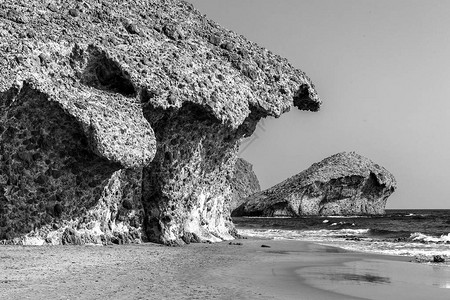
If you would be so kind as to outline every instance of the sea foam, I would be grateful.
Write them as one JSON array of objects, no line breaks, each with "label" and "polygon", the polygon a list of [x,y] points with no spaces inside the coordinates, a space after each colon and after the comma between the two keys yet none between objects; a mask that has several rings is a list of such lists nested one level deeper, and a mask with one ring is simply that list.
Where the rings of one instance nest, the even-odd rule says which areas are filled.
[{"label": "sea foam", "polygon": [[357,229],[345,228],[347,229],[330,230],[326,229],[314,230],[296,230],[274,229],[239,229],[238,233],[245,236],[263,238],[267,238],[277,240],[297,240],[314,242],[322,245],[339,247],[347,250],[354,251],[378,254],[408,256],[417,256],[426,257],[430,259],[435,255],[442,255],[448,262],[450,259],[450,248],[447,242],[450,243],[450,234],[439,237],[434,237],[419,233],[415,233],[411,234],[410,238],[400,242],[386,239],[373,238],[370,234],[371,230],[367,229]]},{"label": "sea foam", "polygon": [[430,236],[419,232],[418,232],[411,234],[410,238],[414,241],[430,243],[450,243],[450,233],[446,235],[442,235],[439,237]]}]

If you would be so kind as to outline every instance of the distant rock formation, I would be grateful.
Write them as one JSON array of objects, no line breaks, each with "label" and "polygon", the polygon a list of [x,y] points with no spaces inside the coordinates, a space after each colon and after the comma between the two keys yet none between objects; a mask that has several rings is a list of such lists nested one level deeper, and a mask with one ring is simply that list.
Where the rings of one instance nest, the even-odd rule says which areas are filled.
[{"label": "distant rock formation", "polygon": [[260,119],[269,116],[277,117],[294,106],[302,110],[317,111],[321,103],[309,78],[282,58],[207,19],[188,2],[173,0],[113,1],[107,0],[75,1],[4,0],[0,4],[0,210],[0,239],[21,239],[26,233],[29,243],[73,243],[124,242],[146,240],[167,244],[180,244],[203,241],[216,241],[233,238],[235,230],[225,204],[232,196],[228,177],[232,177],[239,142],[244,137],[251,135]]},{"label": "distant rock formation", "polygon": [[234,211],[234,215],[239,216],[291,216],[314,215],[365,215],[384,214],[387,199],[396,190],[396,182],[394,176],[384,168],[364,157],[354,152],[341,152],[314,164],[306,170],[268,189],[248,197],[242,205]]},{"label": "distant rock formation", "polygon": [[260,185],[258,179],[256,175],[253,171],[252,164],[241,158],[238,158],[236,162],[232,180],[231,181],[232,195],[229,207],[230,212],[231,212],[242,204],[245,198],[257,192],[261,191]]}]

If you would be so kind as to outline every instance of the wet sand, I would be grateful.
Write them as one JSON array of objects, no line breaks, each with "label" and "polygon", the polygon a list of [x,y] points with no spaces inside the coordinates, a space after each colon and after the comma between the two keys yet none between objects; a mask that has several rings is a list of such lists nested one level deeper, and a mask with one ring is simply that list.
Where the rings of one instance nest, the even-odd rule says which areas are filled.
[{"label": "wet sand", "polygon": [[[433,266],[408,262],[410,258],[364,254],[298,241],[244,240],[233,241],[243,245],[231,245],[227,242],[212,244],[192,244],[188,246],[172,248],[153,244],[110,246],[101,247],[95,246],[0,246],[0,299],[450,299],[450,268],[445,266]],[[260,247],[264,244],[271,248]]]}]

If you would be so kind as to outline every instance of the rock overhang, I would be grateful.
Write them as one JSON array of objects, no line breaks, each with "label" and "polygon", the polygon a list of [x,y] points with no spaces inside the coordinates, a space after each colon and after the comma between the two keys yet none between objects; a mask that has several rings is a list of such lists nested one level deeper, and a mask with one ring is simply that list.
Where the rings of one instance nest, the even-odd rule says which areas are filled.
[{"label": "rock overhang", "polygon": [[[0,90],[5,91],[15,84],[25,81],[30,81],[54,100],[64,104],[68,112],[83,119],[87,119],[73,107],[78,101],[85,101],[84,105],[96,106],[87,100],[97,97],[102,90],[108,90],[107,86],[101,84],[102,78],[97,78],[98,85],[83,84],[93,80],[89,69],[95,68],[95,55],[100,65],[109,64],[119,73],[102,79],[122,81],[122,89],[110,88],[108,95],[102,94],[111,103],[122,102],[131,106],[138,103],[138,96],[145,92],[154,106],[164,108],[180,108],[184,102],[191,102],[207,107],[218,120],[234,129],[242,124],[254,108],[263,116],[278,117],[294,105],[300,109],[317,111],[321,103],[310,79],[301,71],[290,65],[286,60],[205,18],[186,1],[170,1],[143,1],[129,5],[124,1],[57,2],[23,1],[6,2],[2,4],[0,29],[2,57],[0,65],[4,75],[0,79]],[[68,90],[80,95],[79,100],[68,96]]]},{"label": "rock overhang", "polygon": [[[225,207],[230,192],[226,180],[233,168],[240,138],[251,135],[260,119],[269,116],[278,117],[293,106],[303,110],[319,111],[321,102],[310,79],[286,60],[205,18],[187,2],[174,0],[151,0],[138,2],[95,0],[87,2],[79,1],[4,1],[0,5],[0,122],[6,121],[9,111],[20,105],[16,100],[32,102],[35,94],[56,111],[53,115],[74,121],[79,132],[89,144],[89,158],[99,165],[107,165],[112,174],[103,174],[102,181],[96,180],[90,182],[92,190],[99,191],[92,200],[99,203],[89,215],[96,215],[98,210],[107,215],[116,210],[128,186],[142,185],[135,197],[142,197],[138,211],[145,210],[147,226],[140,222],[136,225],[146,226],[150,240],[167,243],[228,239],[235,235],[235,231]],[[76,169],[65,169],[67,177],[76,182],[83,179]],[[36,162],[33,175],[56,170],[44,169]],[[114,226],[115,218],[100,221],[103,227]],[[137,173],[125,176],[120,169],[134,169]],[[71,197],[64,195],[66,205],[71,205]],[[95,178],[95,167],[88,170]],[[179,138],[180,132],[191,139]],[[17,97],[23,92],[31,97]],[[185,130],[188,123],[194,131]],[[16,164],[12,154],[9,163]],[[39,183],[33,183],[39,191]],[[58,124],[56,119],[49,124]]]}]

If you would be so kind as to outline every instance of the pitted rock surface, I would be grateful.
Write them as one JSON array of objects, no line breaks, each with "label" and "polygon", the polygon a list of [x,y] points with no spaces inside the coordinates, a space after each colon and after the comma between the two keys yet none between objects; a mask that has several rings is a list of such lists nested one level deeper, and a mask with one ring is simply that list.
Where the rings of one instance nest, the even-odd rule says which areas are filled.
[{"label": "pitted rock surface", "polygon": [[244,199],[253,194],[261,191],[260,185],[257,177],[253,170],[253,165],[241,158],[238,158],[236,162],[232,180],[231,181],[232,193],[232,197],[229,206],[230,211],[233,217],[233,211],[243,203]]},{"label": "pitted rock surface", "polygon": [[119,242],[137,239],[172,244],[230,239],[234,236],[234,228],[224,204],[232,196],[228,179],[232,174],[240,139],[251,134],[260,119],[267,116],[279,116],[294,106],[302,110],[317,111],[321,103],[309,78],[282,58],[207,19],[188,2],[173,0],[116,1],[104,0],[80,1],[4,0],[0,4],[0,137],[1,142],[0,189],[0,239],[11,239],[23,236],[48,243],[60,243],[63,235],[73,237],[72,228],[81,236],[65,240],[86,242],[119,238]]},{"label": "pitted rock surface", "polygon": [[268,189],[248,197],[242,205],[233,212],[237,216],[291,216],[314,215],[376,215],[385,213],[385,207],[388,197],[396,190],[396,181],[393,175],[383,167],[354,152],[341,152],[314,164],[306,170]]}]

